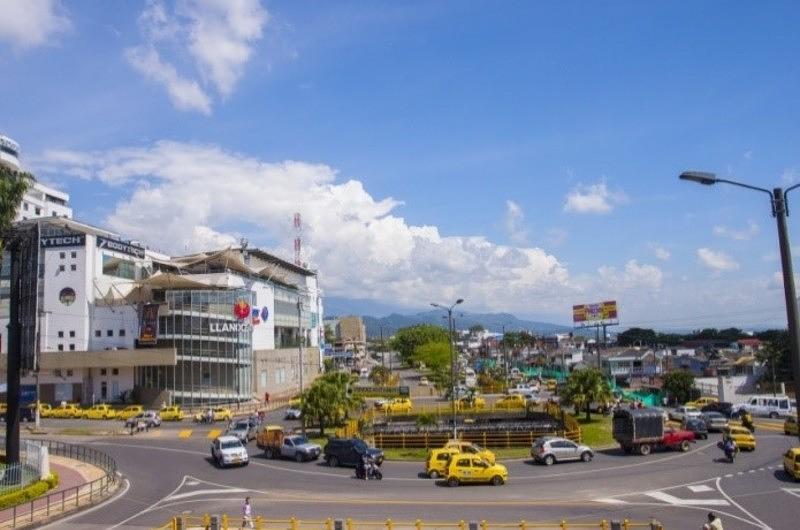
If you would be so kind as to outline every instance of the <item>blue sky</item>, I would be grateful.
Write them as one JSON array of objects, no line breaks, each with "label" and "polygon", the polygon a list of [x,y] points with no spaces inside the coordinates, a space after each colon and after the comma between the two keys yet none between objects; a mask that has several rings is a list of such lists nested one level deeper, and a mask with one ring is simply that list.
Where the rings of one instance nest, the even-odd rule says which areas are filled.
[{"label": "blue sky", "polygon": [[[331,296],[372,300],[409,310],[463,295],[472,311],[510,311],[524,316],[568,322],[571,304],[619,298],[622,323],[666,328],[711,325],[761,326],[784,323],[775,231],[767,202],[755,194],[721,186],[709,189],[677,181],[677,174],[688,168],[705,169],[769,188],[800,180],[798,152],[798,36],[794,28],[800,9],[795,3],[703,2],[280,2],[189,0],[175,2],[65,3],[10,1],[15,16],[0,22],[1,130],[21,143],[25,164],[41,178],[71,192],[77,218],[108,226],[172,252],[229,244],[241,237],[287,256],[291,251],[291,213],[301,211],[306,222],[306,259],[320,271],[325,289]],[[792,216],[789,231],[800,230]]]}]

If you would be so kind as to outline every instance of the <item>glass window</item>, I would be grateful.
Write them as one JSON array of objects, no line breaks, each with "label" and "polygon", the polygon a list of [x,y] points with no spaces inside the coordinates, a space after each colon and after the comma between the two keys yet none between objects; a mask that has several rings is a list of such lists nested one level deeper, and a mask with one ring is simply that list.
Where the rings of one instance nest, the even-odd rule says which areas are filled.
[{"label": "glass window", "polygon": [[103,270],[103,274],[131,280],[135,279],[135,264],[131,261],[104,253],[102,257]]},{"label": "glass window", "polygon": [[26,211],[30,210],[29,209],[29,204],[26,202],[24,202],[23,205],[23,209]]},{"label": "glass window", "polygon": [[60,351],[64,351],[64,345],[62,344],[58,344],[57,348],[59,352]]},{"label": "glass window", "polygon": [[69,344],[69,350],[71,351],[75,351],[75,344]]},{"label": "glass window", "polygon": [[59,254],[59,258],[61,259],[65,259],[66,257],[66,253],[64,252],[60,252]]},{"label": "glass window", "polygon": [[77,258],[77,251],[71,251],[71,258]]},{"label": "glass window", "polygon": [[107,373],[107,369],[103,368],[100,371],[101,375],[106,375]]},{"label": "glass window", "polygon": [[113,368],[112,371],[112,375],[119,375],[119,369],[117,368]]},{"label": "glass window", "polygon": [[62,265],[59,265],[59,272],[62,272],[66,270],[64,264],[60,264]]},{"label": "glass window", "polygon": [[456,465],[459,467],[470,467],[470,459],[459,459]]},{"label": "glass window", "polygon": [[113,337],[113,330],[109,329],[107,331],[107,337]]},{"label": "glass window", "polygon": [[72,271],[76,271],[77,269],[77,265],[75,264],[71,264],[70,266],[70,270]]},{"label": "glass window", "polygon": [[67,370],[66,373],[67,377],[72,377],[73,375],[73,370]]},{"label": "glass window", "polygon": [[74,338],[75,336],[75,332],[74,330],[70,330],[69,332],[69,336],[70,338]]},{"label": "glass window", "polygon": [[261,370],[260,375],[260,386],[262,387],[266,387],[268,383],[268,374],[267,370]]},{"label": "glass window", "polygon": [[41,213],[41,208],[37,207],[35,209],[35,213],[36,215],[40,215]]},{"label": "glass window", "polygon": [[64,332],[62,331],[58,331],[58,338],[63,338],[64,336]]},{"label": "glass window", "polygon": [[118,336],[122,337],[126,336],[126,330],[124,329],[120,329],[118,333]]},{"label": "glass window", "polygon": [[95,330],[95,337],[101,337],[102,335],[102,334],[101,330]]}]

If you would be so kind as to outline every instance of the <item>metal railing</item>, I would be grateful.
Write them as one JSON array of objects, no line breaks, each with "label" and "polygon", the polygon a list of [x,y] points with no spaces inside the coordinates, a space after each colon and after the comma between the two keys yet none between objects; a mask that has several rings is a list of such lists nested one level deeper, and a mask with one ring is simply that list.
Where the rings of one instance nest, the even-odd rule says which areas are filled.
[{"label": "metal railing", "polygon": [[[103,476],[88,483],[76,486],[43,496],[7,509],[0,512],[0,527],[9,527],[13,528],[22,527],[58,514],[63,514],[101,499],[113,492],[119,479],[116,462],[107,454],[89,447],[52,440],[36,441],[48,447],[50,455],[60,456],[84,462],[100,468],[105,472]],[[4,439],[0,437],[0,444],[4,443]]]},{"label": "metal railing", "polygon": [[[294,517],[287,519],[267,519],[257,516],[252,519],[254,529],[262,530],[379,530],[485,530],[508,529],[521,530],[534,529],[569,530],[573,529],[628,530],[642,529],[649,530],[665,530],[663,525],[655,519],[646,522],[625,520],[601,520],[593,522],[571,522],[564,520],[545,522],[534,522],[522,520],[514,522],[498,523],[486,521],[428,522],[419,519],[412,521],[396,521],[389,519],[382,521],[359,521],[351,519],[300,520]],[[185,530],[208,529],[229,530],[249,527],[241,517],[213,516],[207,514],[202,516],[177,516],[153,530]]]},{"label": "metal railing", "polygon": [[[580,443],[580,431],[567,431],[563,430],[547,431],[505,431],[493,432],[481,431],[477,432],[460,430],[457,437],[462,440],[472,442],[487,448],[506,448],[531,446],[536,439],[545,436],[560,436]],[[375,433],[371,437],[376,447],[382,448],[413,449],[429,449],[443,447],[446,442],[452,438],[452,433],[443,432],[437,433],[421,432],[419,433],[403,433],[393,434]]]},{"label": "metal railing", "polygon": [[3,467],[0,471],[0,493],[5,494],[21,489],[38,480],[41,476],[42,472],[41,445],[37,441],[27,440],[21,440],[21,460],[19,463]]}]

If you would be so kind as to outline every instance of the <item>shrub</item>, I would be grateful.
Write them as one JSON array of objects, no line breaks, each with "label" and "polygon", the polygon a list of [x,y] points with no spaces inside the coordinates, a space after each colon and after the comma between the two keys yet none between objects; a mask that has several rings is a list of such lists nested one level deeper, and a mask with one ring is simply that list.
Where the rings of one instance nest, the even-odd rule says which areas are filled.
[{"label": "shrub", "polygon": [[37,498],[58,485],[59,479],[57,473],[51,473],[51,475],[44,480],[37,481],[23,488],[4,495],[0,495],[0,509],[4,509],[10,507],[26,503]]}]

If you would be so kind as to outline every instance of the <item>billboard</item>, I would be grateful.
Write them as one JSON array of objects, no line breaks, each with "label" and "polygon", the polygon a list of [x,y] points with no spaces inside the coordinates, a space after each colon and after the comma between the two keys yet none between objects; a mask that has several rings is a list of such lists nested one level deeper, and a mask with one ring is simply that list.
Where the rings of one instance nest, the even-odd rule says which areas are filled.
[{"label": "billboard", "polygon": [[140,334],[138,343],[142,345],[153,345],[157,343],[158,337],[158,316],[159,304],[144,304],[142,311],[142,316],[140,328]]},{"label": "billboard", "polygon": [[577,325],[586,325],[599,324],[611,322],[616,322],[618,319],[617,301],[605,301],[598,303],[575,305],[573,307],[573,322]]}]

